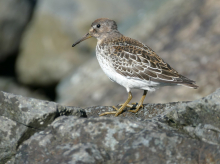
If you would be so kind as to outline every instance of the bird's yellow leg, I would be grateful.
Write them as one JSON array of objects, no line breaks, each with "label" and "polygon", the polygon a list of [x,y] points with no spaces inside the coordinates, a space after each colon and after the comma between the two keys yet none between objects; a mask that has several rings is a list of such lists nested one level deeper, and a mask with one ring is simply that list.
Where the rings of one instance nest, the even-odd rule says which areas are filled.
[{"label": "bird's yellow leg", "polygon": [[119,109],[113,106],[113,108],[117,111],[106,112],[99,115],[100,116],[106,115],[109,114],[115,114],[115,117],[122,113],[123,110],[131,100],[132,99],[132,95],[130,91],[128,94],[128,97],[124,104],[122,104],[122,105]]},{"label": "bird's yellow leg", "polygon": [[[138,112],[140,108],[143,108],[143,102],[146,96],[147,92],[147,90],[144,90],[144,92],[138,104],[135,109],[136,110],[129,110],[129,111],[134,113]],[[132,106],[131,109],[133,106],[134,105],[127,104],[128,107]],[[133,103],[131,104],[135,104],[137,103]],[[128,105],[129,105],[130,106],[128,106]]]},{"label": "bird's yellow leg", "polygon": [[[140,103],[135,103],[127,104],[126,107],[133,108],[135,107],[135,110],[130,111],[133,112],[137,110],[137,111],[142,107],[144,106],[142,105],[147,93],[147,90],[144,90],[143,96],[142,96],[140,101],[138,102]],[[119,104],[119,106],[122,106],[124,104]],[[136,104],[136,108],[135,106]]]}]

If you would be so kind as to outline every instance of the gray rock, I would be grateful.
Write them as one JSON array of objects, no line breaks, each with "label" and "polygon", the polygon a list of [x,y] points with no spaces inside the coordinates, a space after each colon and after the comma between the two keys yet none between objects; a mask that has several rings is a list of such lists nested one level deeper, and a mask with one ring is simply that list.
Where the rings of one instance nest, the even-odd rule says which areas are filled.
[{"label": "gray rock", "polygon": [[171,121],[170,125],[176,128],[181,129],[185,132],[189,134],[191,137],[198,138],[206,142],[213,144],[220,145],[220,89],[217,90],[217,91],[210,95],[202,99],[196,100],[192,102],[190,102],[186,104],[184,103],[178,104],[174,107],[170,109],[172,110],[168,113],[166,115]]},{"label": "gray rock", "polygon": [[61,106],[53,102],[44,101],[31,98],[28,98],[7,93],[3,92],[0,92],[0,120],[1,124],[0,129],[0,163],[4,163],[9,159],[13,160],[13,156],[16,152],[17,147],[25,140],[26,140],[37,131],[42,130],[49,124],[57,117],[61,115],[80,115],[81,113],[75,108],[70,108]]},{"label": "gray rock", "polygon": [[25,131],[27,128],[23,125],[16,122],[6,117],[2,116],[0,116],[0,126],[1,124],[0,133],[0,163],[4,163],[12,158],[16,152],[16,150],[17,144],[22,135]]},{"label": "gray rock", "polygon": [[45,131],[37,133],[21,145],[16,155],[16,163],[98,163],[148,163],[152,164],[159,163],[192,163],[217,162],[220,158],[220,146],[213,145],[191,138],[188,136],[177,132],[176,130],[164,125],[162,125],[155,121],[147,120],[143,122],[132,121],[127,119],[117,118],[111,118],[103,117],[97,118],[79,119],[75,117],[68,117],[64,116],[55,120]]},{"label": "gray rock", "polygon": [[127,109],[120,115],[117,118],[110,114],[105,117],[97,117],[100,113],[113,110],[113,107],[103,106],[90,107],[84,109],[73,107],[67,107],[56,104],[56,103],[27,98],[1,92],[0,99],[0,121],[2,126],[0,128],[1,141],[0,163],[32,163],[116,163],[184,163],[219,163],[220,159],[220,125],[219,121],[220,115],[220,88],[212,94],[199,100],[188,102],[179,102],[163,104],[145,104],[143,109],[135,114],[127,111]]},{"label": "gray rock", "polygon": [[[220,145],[220,88],[210,95],[201,99],[190,102],[181,102],[162,104],[145,104],[143,110],[141,110],[135,114],[130,112],[126,112],[122,113],[119,117],[124,117],[130,120],[140,121],[148,119],[157,119],[180,131],[187,134],[191,137],[197,139],[203,140],[205,142],[212,144]],[[111,107],[98,107],[93,107],[85,108],[87,116],[89,117],[94,115],[98,115],[104,112],[109,111],[115,110]],[[113,115],[108,115],[105,117],[113,117]]]},{"label": "gray rock", "polygon": [[0,60],[2,60],[13,53],[17,52],[18,51],[21,39],[22,34],[31,17],[36,1],[37,0],[9,0],[11,1],[5,0],[1,0],[3,1],[0,1],[0,48]]}]

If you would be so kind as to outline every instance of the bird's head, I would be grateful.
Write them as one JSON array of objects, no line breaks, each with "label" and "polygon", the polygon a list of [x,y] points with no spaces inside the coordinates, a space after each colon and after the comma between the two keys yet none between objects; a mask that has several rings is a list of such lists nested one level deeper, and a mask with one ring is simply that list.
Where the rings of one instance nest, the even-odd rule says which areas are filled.
[{"label": "bird's head", "polygon": [[99,40],[101,40],[109,36],[110,34],[111,36],[111,32],[117,31],[117,26],[116,22],[107,18],[102,18],[95,20],[92,24],[90,30],[89,28],[89,33],[88,33],[85,35],[71,46],[73,47],[83,41],[92,37],[94,37],[98,39]]}]

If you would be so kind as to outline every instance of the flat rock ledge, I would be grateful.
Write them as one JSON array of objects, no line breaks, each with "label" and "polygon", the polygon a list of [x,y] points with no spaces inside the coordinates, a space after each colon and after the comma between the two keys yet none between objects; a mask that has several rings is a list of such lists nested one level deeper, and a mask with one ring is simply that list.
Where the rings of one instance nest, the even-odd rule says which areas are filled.
[{"label": "flat rock ledge", "polygon": [[68,107],[52,102],[39,100],[20,96],[4,92],[0,92],[0,164],[40,164],[44,163],[51,164],[74,164],[105,163],[109,164],[116,163],[160,164],[169,163],[200,164],[207,163],[211,164],[220,163],[220,88],[213,93],[201,99],[190,102],[175,102],[164,104],[145,104],[143,109],[135,114],[127,111],[127,108],[118,118],[111,115],[99,117],[100,113],[113,110],[113,108],[108,106],[96,106],[83,109],[79,107]]}]

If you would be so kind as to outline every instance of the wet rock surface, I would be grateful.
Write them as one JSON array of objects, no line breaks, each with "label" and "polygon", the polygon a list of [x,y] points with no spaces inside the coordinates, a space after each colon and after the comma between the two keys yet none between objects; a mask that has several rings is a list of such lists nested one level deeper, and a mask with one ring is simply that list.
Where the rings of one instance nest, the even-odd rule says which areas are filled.
[{"label": "wet rock surface", "polygon": [[84,108],[63,106],[53,102],[44,101],[15,95],[3,92],[0,92],[0,120],[1,124],[0,129],[0,163],[29,163],[33,164],[38,163],[153,163],[220,163],[220,88],[212,94],[200,99],[190,102],[176,102],[164,104],[145,104],[143,109],[135,114],[127,111],[127,108],[118,118],[112,115],[108,115],[104,117],[98,117],[100,113],[113,110],[111,106],[99,106]]}]

